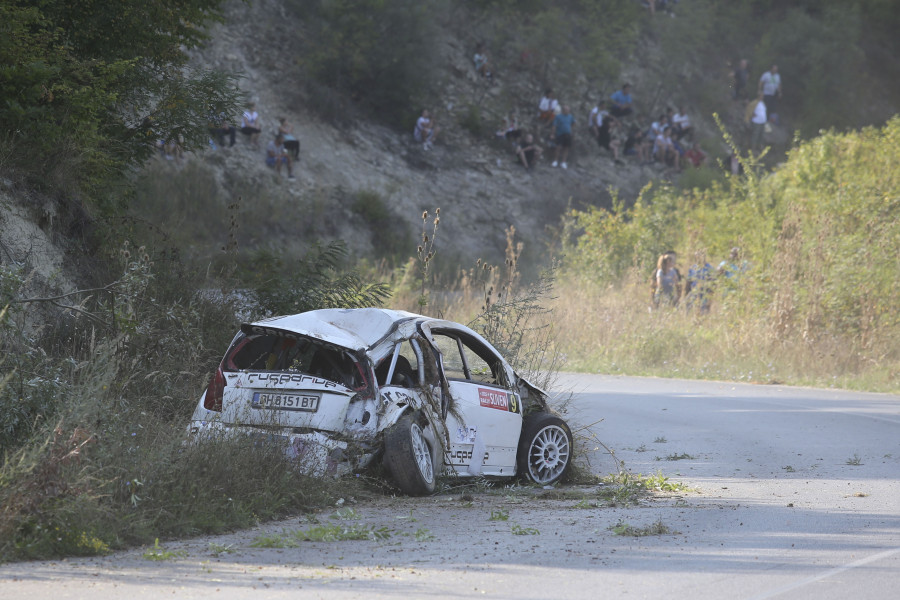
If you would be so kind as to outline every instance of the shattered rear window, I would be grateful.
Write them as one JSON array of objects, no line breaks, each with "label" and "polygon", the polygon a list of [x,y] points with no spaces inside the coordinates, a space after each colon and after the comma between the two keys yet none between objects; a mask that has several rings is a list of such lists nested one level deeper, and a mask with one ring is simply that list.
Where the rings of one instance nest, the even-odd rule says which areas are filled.
[{"label": "shattered rear window", "polygon": [[273,334],[246,335],[242,333],[232,345],[225,357],[224,371],[268,371],[302,373],[330,380],[356,390],[366,387],[367,383],[359,364],[348,351],[320,343],[307,338],[282,336]]}]

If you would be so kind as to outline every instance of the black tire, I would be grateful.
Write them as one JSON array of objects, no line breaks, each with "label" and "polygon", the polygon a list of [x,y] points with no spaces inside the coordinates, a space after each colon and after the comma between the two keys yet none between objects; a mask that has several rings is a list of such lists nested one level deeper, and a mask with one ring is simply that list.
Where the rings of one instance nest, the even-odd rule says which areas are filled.
[{"label": "black tire", "polygon": [[529,414],[525,419],[517,455],[517,467],[520,476],[540,485],[550,485],[562,479],[570,469],[574,450],[572,433],[565,421],[555,415],[543,412]]},{"label": "black tire", "polygon": [[433,449],[425,438],[422,426],[413,414],[406,412],[384,435],[384,464],[398,488],[407,495],[418,496],[434,493],[436,483],[433,459]]}]

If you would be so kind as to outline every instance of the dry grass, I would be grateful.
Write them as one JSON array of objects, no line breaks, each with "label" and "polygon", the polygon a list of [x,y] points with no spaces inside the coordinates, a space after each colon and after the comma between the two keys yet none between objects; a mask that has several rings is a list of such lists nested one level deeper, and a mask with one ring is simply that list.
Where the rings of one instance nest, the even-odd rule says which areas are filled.
[{"label": "dry grass", "polygon": [[[486,311],[499,305],[504,319],[529,330],[523,344],[530,348],[542,348],[542,356],[528,368],[516,364],[518,371],[555,370],[738,381],[768,384],[808,385],[877,391],[896,391],[900,365],[893,359],[891,349],[853,335],[810,335],[811,322],[796,324],[796,303],[789,280],[778,286],[774,298],[764,299],[766,281],[757,281],[752,271],[745,275],[739,289],[714,291],[709,313],[688,310],[684,301],[676,308],[651,309],[649,275],[633,268],[618,285],[605,286],[565,274],[540,296],[540,310],[531,311],[526,322],[516,322],[516,312],[503,309],[530,291],[519,279],[515,258],[522,249],[510,236],[507,264],[495,267],[481,262],[469,269],[461,269],[451,281],[437,282],[429,292],[427,305],[418,304],[422,294],[413,264],[394,280],[391,306],[478,326]],[[761,300],[770,308],[759,310]]]},{"label": "dry grass", "polygon": [[824,338],[809,340],[800,335],[780,336],[777,320],[753,315],[740,297],[740,290],[727,297],[714,298],[710,312],[704,315],[686,310],[683,305],[675,308],[650,310],[648,282],[632,274],[621,285],[603,288],[570,280],[559,283],[557,296],[551,307],[560,347],[567,358],[566,368],[578,371],[775,383],[842,387],[880,391],[896,390],[896,378],[900,365],[863,357],[877,355],[877,351],[863,354],[854,339]]}]

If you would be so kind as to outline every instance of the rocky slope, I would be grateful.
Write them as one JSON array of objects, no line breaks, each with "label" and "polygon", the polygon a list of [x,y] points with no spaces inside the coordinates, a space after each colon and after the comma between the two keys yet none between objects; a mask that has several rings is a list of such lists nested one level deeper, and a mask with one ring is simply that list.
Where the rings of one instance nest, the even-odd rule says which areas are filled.
[{"label": "rocky slope", "polygon": [[[238,176],[294,205],[299,212],[308,209],[310,198],[328,198],[326,213],[316,210],[317,228],[326,237],[343,238],[358,255],[367,255],[378,232],[370,230],[354,215],[347,198],[358,192],[373,192],[384,199],[393,217],[409,222],[407,248],[414,253],[422,211],[441,207],[440,251],[468,262],[480,257],[493,261],[502,260],[507,226],[515,225],[520,240],[526,241],[524,257],[536,260],[544,253],[565,207],[608,202],[610,188],[619,189],[623,197],[633,198],[648,180],[661,174],[659,170],[632,162],[616,167],[607,151],[598,149],[583,126],[593,101],[584,82],[584,96],[571,101],[576,119],[576,143],[567,171],[551,168],[548,159],[530,175],[517,163],[508,143],[493,139],[491,133],[477,138],[459,125],[463,107],[489,96],[511,95],[510,105],[518,108],[521,122],[529,127],[541,90],[527,81],[488,81],[476,76],[471,65],[469,44],[448,34],[438,41],[444,62],[442,103],[431,108],[443,130],[432,151],[412,142],[411,130],[400,132],[365,121],[348,119],[326,124],[308,108],[315,99],[305,96],[295,61],[279,48],[289,48],[292,36],[300,35],[300,26],[278,0],[260,0],[250,3],[234,2],[228,8],[228,22],[216,28],[211,44],[194,58],[197,64],[243,73],[241,88],[256,102],[265,124],[264,141],[276,128],[280,115],[289,118],[301,143],[301,158],[296,182],[277,177],[263,163],[263,151],[253,149],[240,135],[236,147],[195,156],[218,170],[223,202],[233,200],[228,181]],[[500,118],[486,124],[492,129],[499,124]]]}]

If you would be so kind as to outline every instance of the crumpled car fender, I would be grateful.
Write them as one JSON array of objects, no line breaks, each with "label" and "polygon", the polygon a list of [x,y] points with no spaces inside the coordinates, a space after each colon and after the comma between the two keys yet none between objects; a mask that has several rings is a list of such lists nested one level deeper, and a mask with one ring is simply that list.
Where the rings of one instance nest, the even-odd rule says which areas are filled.
[{"label": "crumpled car fender", "polygon": [[440,415],[435,413],[434,407],[427,400],[423,400],[419,395],[403,388],[388,387],[381,390],[382,397],[388,401],[378,421],[377,432],[381,434],[398,422],[403,415],[409,412],[421,412],[428,426],[422,428],[424,436],[432,450],[432,461],[436,474],[442,470],[444,453],[447,446],[446,435]]}]

